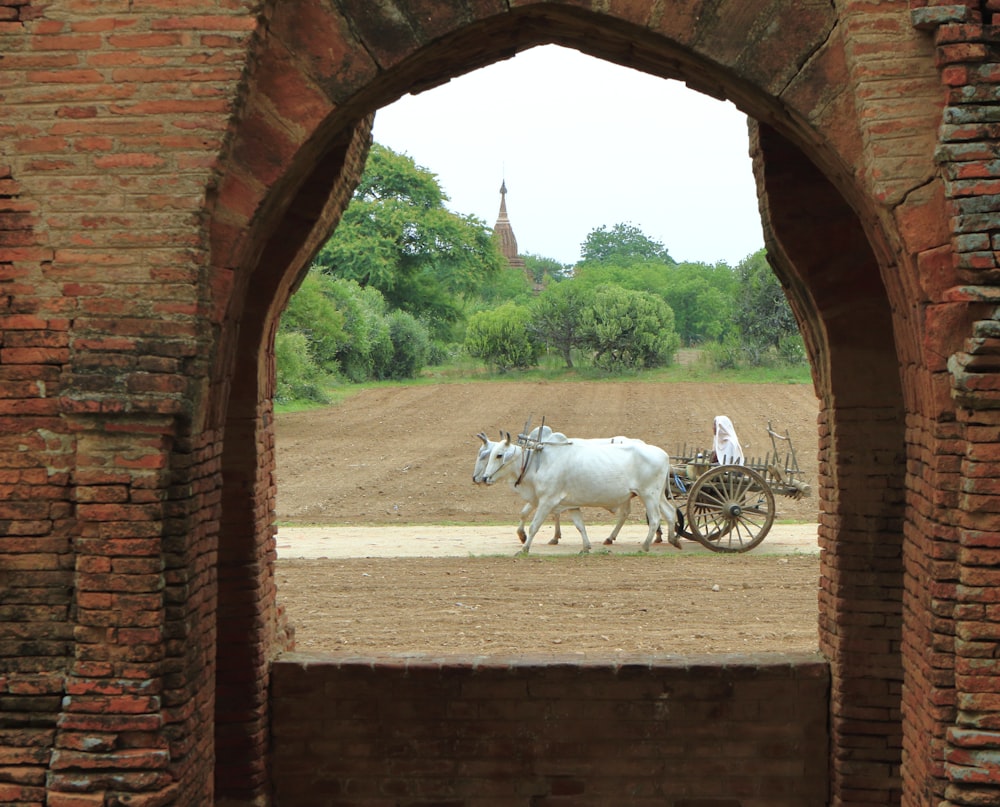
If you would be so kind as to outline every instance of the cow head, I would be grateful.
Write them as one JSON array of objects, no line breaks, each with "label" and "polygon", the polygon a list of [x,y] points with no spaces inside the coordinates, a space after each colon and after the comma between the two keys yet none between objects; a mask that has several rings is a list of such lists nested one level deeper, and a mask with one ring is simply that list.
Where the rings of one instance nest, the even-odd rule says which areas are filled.
[{"label": "cow head", "polygon": [[481,474],[482,481],[489,486],[502,478],[513,468],[513,461],[521,452],[520,447],[513,443],[509,433],[504,433],[504,438],[500,443],[491,443],[486,465]]},{"label": "cow head", "polygon": [[483,475],[492,452],[494,446],[499,444],[488,439],[483,431],[475,436],[482,441],[482,445],[478,451],[472,479],[474,484],[483,484]]}]

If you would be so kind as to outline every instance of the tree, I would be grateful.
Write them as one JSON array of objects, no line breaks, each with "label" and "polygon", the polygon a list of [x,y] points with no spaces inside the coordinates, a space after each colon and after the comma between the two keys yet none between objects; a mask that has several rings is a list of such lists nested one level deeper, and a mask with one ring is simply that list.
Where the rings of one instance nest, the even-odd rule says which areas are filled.
[{"label": "tree", "polygon": [[570,276],[572,267],[560,263],[554,259],[530,254],[523,255],[528,272],[536,284],[545,284],[547,280],[558,282]]},{"label": "tree", "polygon": [[674,329],[674,316],[668,305],[656,296],[615,286],[605,286],[597,289],[591,307],[583,311],[581,326],[586,344],[594,351],[595,366],[611,371],[656,367],[670,363],[679,344],[679,338]]},{"label": "tree", "polygon": [[609,230],[604,226],[595,229],[590,232],[581,246],[582,263],[613,263],[625,266],[641,261],[655,261],[661,263],[672,264],[676,263],[662,243],[652,240],[633,225],[625,223],[618,223]]},{"label": "tree", "polygon": [[540,343],[559,352],[567,368],[573,368],[572,350],[584,344],[585,338],[582,328],[582,312],[591,306],[593,299],[593,290],[574,281],[570,281],[551,285],[542,292],[531,307],[530,330]]},{"label": "tree", "polygon": [[468,303],[473,308],[488,307],[501,304],[507,301],[515,301],[527,303],[533,296],[532,288],[524,272],[518,268],[506,266],[489,276],[477,291],[475,300]]},{"label": "tree", "polygon": [[[304,344],[307,349],[309,361],[315,364],[319,371],[328,374],[336,374],[340,371],[339,356],[353,338],[348,331],[345,314],[338,306],[332,286],[334,280],[310,271],[292,297],[280,320],[279,335],[300,334],[305,342],[289,341],[288,346]],[[290,346],[283,355],[289,356]],[[280,374],[282,366],[279,361],[278,368]],[[284,368],[291,371],[291,364]]]},{"label": "tree", "polygon": [[498,308],[473,315],[468,321],[465,345],[470,355],[481,358],[488,364],[503,372],[512,369],[530,367],[537,363],[538,347],[529,332],[530,311],[526,308],[509,302]]},{"label": "tree", "polygon": [[455,214],[445,208],[446,197],[432,173],[416,165],[411,158],[374,143],[357,190],[336,231],[314,260],[314,267],[325,273],[356,281],[360,286],[378,288],[391,308],[402,309],[427,322],[438,336],[446,335],[451,325],[463,318],[463,300],[476,293],[485,280],[506,265],[484,223],[474,217]]},{"label": "tree", "polygon": [[324,373],[311,356],[308,339],[305,333],[298,331],[278,331],[275,341],[276,381],[275,400],[281,402],[296,400],[304,400],[320,403],[325,403],[329,400],[323,391]]},{"label": "tree", "polygon": [[409,313],[397,310],[389,313],[388,318],[390,340],[392,344],[392,353],[387,366],[383,371],[381,377],[397,380],[416,377],[426,364],[430,353],[430,339],[427,328]]},{"label": "tree", "polygon": [[778,349],[786,337],[798,334],[798,326],[781,286],[766,260],[766,251],[760,250],[742,261],[738,266],[736,272],[739,283],[737,303],[734,308],[734,318],[742,341],[749,350],[760,353],[769,349]]},{"label": "tree", "polygon": [[676,328],[683,344],[693,345],[708,341],[718,341],[732,326],[733,299],[729,291],[712,286],[704,276],[696,272],[676,271],[671,274],[664,297],[674,312]]}]

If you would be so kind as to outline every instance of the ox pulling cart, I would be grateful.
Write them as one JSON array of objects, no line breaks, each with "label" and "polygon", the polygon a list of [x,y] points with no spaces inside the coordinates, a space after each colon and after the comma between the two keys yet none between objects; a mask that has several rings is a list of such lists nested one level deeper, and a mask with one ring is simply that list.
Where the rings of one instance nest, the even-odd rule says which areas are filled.
[{"label": "ox pulling cart", "polygon": [[[720,464],[710,461],[711,451],[689,450],[685,445],[679,454],[671,457],[672,471],[669,480],[670,491],[678,507],[685,511],[686,527],[677,533],[716,552],[746,552],[756,547],[764,540],[775,519],[775,494],[795,498],[810,495],[811,488],[803,479],[790,436],[777,434],[768,422],[767,429],[772,449],[763,459],[746,460],[743,464]],[[779,450],[778,441],[785,444],[783,450]]]}]

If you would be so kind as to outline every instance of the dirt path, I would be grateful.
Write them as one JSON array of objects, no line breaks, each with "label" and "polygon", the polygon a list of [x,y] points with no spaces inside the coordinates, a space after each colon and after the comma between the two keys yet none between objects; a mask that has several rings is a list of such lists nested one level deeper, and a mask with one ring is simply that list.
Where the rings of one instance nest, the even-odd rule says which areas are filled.
[{"label": "dirt path", "polygon": [[[323,559],[366,558],[468,557],[514,556],[521,547],[511,526],[470,525],[465,527],[410,525],[400,528],[385,526],[367,527],[328,525],[312,527],[282,526],[277,535],[277,556],[282,559],[300,558]],[[773,525],[762,543],[752,551],[756,555],[818,554],[817,525],[796,523]],[[645,525],[633,519],[624,529],[612,547],[603,546],[598,539],[610,533],[611,524],[589,524],[594,553],[636,554],[646,533]],[[558,545],[549,544],[552,528],[542,528],[531,550],[532,555],[542,557],[570,556],[582,553],[581,542],[574,528],[570,528]],[[681,553],[712,556],[712,551],[694,541],[683,540]],[[675,554],[679,551],[664,544],[651,547],[653,553]]]}]

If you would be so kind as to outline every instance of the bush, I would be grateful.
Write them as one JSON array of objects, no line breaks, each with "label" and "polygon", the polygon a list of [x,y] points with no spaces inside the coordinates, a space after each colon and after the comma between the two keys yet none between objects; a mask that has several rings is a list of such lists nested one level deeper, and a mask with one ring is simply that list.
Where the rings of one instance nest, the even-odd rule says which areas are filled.
[{"label": "bush", "polygon": [[602,369],[613,372],[662,366],[670,363],[680,343],[680,339],[674,328],[674,317],[671,309],[662,299],[651,294],[608,285],[597,288],[590,308],[581,314],[581,329],[585,342],[594,352],[594,365]]},{"label": "bush", "polygon": [[736,335],[730,335],[720,342],[711,342],[706,344],[703,349],[712,367],[719,370],[737,369],[744,366],[744,352]]},{"label": "bush", "polygon": [[537,364],[538,346],[529,334],[530,313],[527,308],[508,303],[498,308],[474,314],[468,321],[465,346],[470,355],[483,359],[487,364],[501,372],[530,367]]},{"label": "bush", "polygon": [[779,342],[778,349],[778,354],[782,363],[791,366],[803,365],[808,363],[808,358],[803,338],[800,333],[796,333],[783,336]]},{"label": "bush", "polygon": [[585,334],[582,327],[583,312],[592,307],[594,299],[594,290],[577,283],[570,281],[551,285],[538,296],[531,307],[531,332],[542,345],[558,352],[567,368],[573,368],[573,351],[585,343]]},{"label": "bush", "polygon": [[433,338],[430,342],[426,365],[431,366],[440,366],[454,359],[455,355],[460,351],[460,345],[449,344]]},{"label": "bush", "polygon": [[307,336],[302,331],[278,332],[275,339],[276,383],[275,400],[279,402],[289,402],[294,400],[327,403],[328,397],[323,390],[324,374],[311,355]]},{"label": "bush", "polygon": [[799,333],[783,336],[777,347],[763,345],[756,341],[743,341],[733,333],[721,342],[707,343],[704,348],[710,364],[714,368],[720,370],[760,368],[795,367],[806,365],[808,361],[803,340]]},{"label": "bush", "polygon": [[397,310],[387,316],[392,352],[384,377],[397,380],[416,377],[426,364],[430,351],[430,339],[428,329],[409,313]]},{"label": "bush", "polygon": [[365,314],[365,320],[369,350],[369,369],[367,378],[380,380],[392,377],[390,374],[394,351],[388,315],[388,307],[379,289],[370,286],[361,288],[360,297]]},{"label": "bush", "polygon": [[317,273],[308,273],[300,287],[292,296],[280,320],[279,333],[299,332],[307,337],[309,357],[325,374],[337,374],[340,368],[337,356],[352,339],[345,327],[345,316],[338,307],[337,300],[331,296],[331,279]]}]

